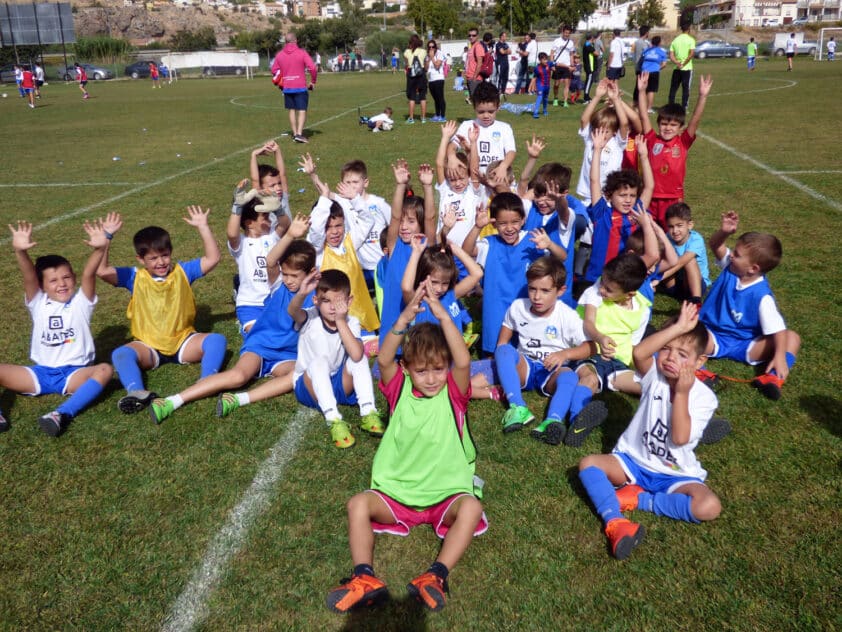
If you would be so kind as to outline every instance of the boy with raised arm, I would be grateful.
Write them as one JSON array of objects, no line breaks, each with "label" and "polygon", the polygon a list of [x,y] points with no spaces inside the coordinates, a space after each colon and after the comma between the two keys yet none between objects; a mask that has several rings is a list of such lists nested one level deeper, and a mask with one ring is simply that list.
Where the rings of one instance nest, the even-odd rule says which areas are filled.
[{"label": "boy with raised arm", "polygon": [[[64,257],[52,254],[39,257],[33,263],[28,251],[36,245],[32,240],[32,223],[22,221],[8,225],[12,235],[12,245],[23,280],[26,306],[30,313],[33,323],[30,351],[33,366],[0,364],[0,386],[12,391],[34,396],[52,394],[71,395],[56,410],[39,417],[39,427],[48,435],[56,437],[66,429],[72,419],[98,397],[113,374],[112,367],[106,363],[91,366],[95,356],[94,343],[90,328],[90,321],[97,298],[95,291],[96,271],[103,256],[110,236],[102,227],[100,220],[92,223],[84,222],[84,228],[89,237],[86,243],[94,249],[84,267],[80,289],[76,291],[76,276],[70,264]],[[0,411],[0,432],[9,431],[10,424]]]},{"label": "boy with raised arm", "polygon": [[725,244],[727,238],[738,230],[739,218],[735,211],[722,214],[721,228],[710,237],[709,244],[722,271],[713,284],[700,313],[700,319],[706,326],[710,335],[706,352],[710,358],[726,358],[752,365],[766,364],[764,373],[751,382],[768,399],[776,400],[781,397],[781,389],[794,363],[801,344],[800,336],[794,331],[788,329],[779,311],[765,275],[778,265],[782,256],[782,245],[774,235],[749,231],[739,237],[732,252]]},{"label": "boy with raised arm", "polygon": [[694,450],[717,406],[717,398],[711,390],[695,378],[695,372],[705,361],[704,349],[707,344],[707,332],[698,319],[696,305],[684,302],[678,319],[640,342],[634,349],[634,362],[643,389],[640,406],[611,454],[588,455],[579,463],[579,477],[594,507],[602,520],[612,555],[619,560],[627,558],[644,537],[645,527],[625,518],[622,512],[640,510],[692,523],[713,520],[721,513],[720,499],[704,484],[707,474],[696,457]]},{"label": "boy with raised arm", "polygon": [[[390,421],[372,464],[371,488],[351,498],[348,503],[349,540],[353,565],[352,577],[328,593],[326,601],[331,611],[343,613],[359,606],[368,606],[388,596],[386,585],[374,574],[373,563],[375,533],[385,533],[406,536],[415,525],[430,524],[443,543],[435,560],[426,572],[413,579],[407,587],[408,592],[430,610],[439,611],[445,606],[448,574],[465,553],[473,538],[487,531],[487,521],[475,488],[476,449],[467,425],[467,408],[470,395],[470,355],[459,332],[433,290],[428,279],[420,285],[414,296],[390,329],[378,356],[381,378],[379,386],[390,406]],[[442,325],[424,323],[408,328],[420,311],[424,300]],[[401,344],[404,358],[396,363],[396,353]]]},{"label": "boy with raised arm", "polygon": [[[187,261],[173,262],[170,235],[165,229],[155,226],[144,227],[134,235],[133,242],[139,267],[116,267],[109,265],[107,251],[97,271],[98,277],[109,284],[127,289],[131,294],[127,312],[134,340],[113,350],[112,362],[127,393],[118,403],[118,408],[127,415],[144,410],[158,395],[145,389],[141,371],[152,370],[165,363],[187,364],[201,361],[201,379],[219,371],[226,351],[226,338],[220,333],[198,333],[193,326],[196,313],[195,300],[191,285],[216,267],[220,259],[220,251],[208,223],[209,211],[197,206],[189,206],[184,221],[196,229],[202,240],[204,256]],[[121,225],[105,223],[103,227],[113,235]]]}]

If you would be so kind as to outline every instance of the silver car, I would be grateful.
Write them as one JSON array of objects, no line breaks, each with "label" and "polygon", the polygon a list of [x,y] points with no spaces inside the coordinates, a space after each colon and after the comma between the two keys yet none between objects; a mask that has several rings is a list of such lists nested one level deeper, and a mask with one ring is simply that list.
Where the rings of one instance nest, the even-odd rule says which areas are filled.
[{"label": "silver car", "polygon": [[[355,70],[360,71],[358,70],[371,71],[379,68],[379,63],[375,60],[367,58],[356,59],[356,65]],[[337,72],[341,70],[338,60],[338,56],[329,59],[327,63],[330,70],[334,72]],[[350,71],[350,61],[348,68]]]},{"label": "silver car", "polygon": [[[85,70],[89,79],[96,80],[100,80],[113,79],[115,75],[111,69],[86,63],[79,63]],[[59,68],[58,73],[58,77],[66,81],[74,81],[76,77],[75,65],[69,65],[64,68]]]}]

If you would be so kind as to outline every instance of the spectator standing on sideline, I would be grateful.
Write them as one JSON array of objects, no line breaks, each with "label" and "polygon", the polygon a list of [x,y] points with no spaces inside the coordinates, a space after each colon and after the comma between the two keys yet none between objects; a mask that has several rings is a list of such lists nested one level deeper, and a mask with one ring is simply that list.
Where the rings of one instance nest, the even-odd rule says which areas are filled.
[{"label": "spectator standing on sideline", "polygon": [[614,29],[609,51],[609,56],[606,73],[606,77],[610,80],[617,81],[623,76],[623,43],[620,29]]},{"label": "spectator standing on sideline", "polygon": [[426,95],[428,86],[426,75],[426,70],[428,61],[426,51],[422,41],[416,33],[410,37],[408,47],[404,52],[406,72],[406,93],[409,111],[406,123],[412,125],[415,121],[414,116],[416,103],[421,105],[421,124],[426,123]]},{"label": "spectator standing on sideline", "polygon": [[601,32],[597,31],[594,37],[595,61],[593,83],[599,83],[601,72],[605,55],[604,45]]},{"label": "spectator standing on sideline", "polygon": [[682,33],[673,40],[669,49],[669,56],[675,67],[672,74],[668,100],[669,105],[675,103],[678,87],[682,86],[682,105],[686,111],[689,104],[690,90],[692,78],[693,60],[696,44],[695,40],[689,33],[691,25],[689,22],[682,22],[681,27]]},{"label": "spectator standing on sideline", "polygon": [[483,64],[483,59],[487,53],[486,46],[479,38],[477,29],[471,29],[468,34],[469,40],[469,49],[466,62],[465,77],[467,81],[469,95],[468,102],[470,102],[470,97],[476,88],[484,79],[480,75],[480,70]]},{"label": "spectator standing on sideline", "polygon": [[446,106],[444,93],[445,77],[444,73],[446,61],[446,57],[438,47],[437,42],[431,39],[427,44],[427,56],[428,60],[427,75],[428,87],[435,104],[435,115],[429,119],[433,122],[446,122]]},{"label": "spectator standing on sideline", "polygon": [[517,77],[514,92],[514,94],[520,94],[521,90],[525,90],[530,81],[529,76],[529,71],[528,52],[527,47],[530,40],[530,35],[526,34],[518,45],[517,52],[519,56]]},{"label": "spectator standing on sideline", "polygon": [[[305,143],[309,142],[304,133],[309,97],[308,90],[312,90],[316,82],[317,76],[316,66],[309,54],[297,45],[297,38],[294,32],[288,32],[284,37],[285,45],[277,54],[273,62],[271,69],[273,77],[279,70],[282,76],[285,107],[289,113],[289,118],[294,142]],[[305,77],[305,71],[309,71],[309,83]]]},{"label": "spectator standing on sideline", "polygon": [[559,106],[558,96],[559,85],[563,83],[563,107],[569,107],[568,103],[571,74],[571,59],[572,55],[575,51],[575,43],[571,38],[572,28],[566,24],[559,27],[560,37],[556,38],[553,43],[550,55],[550,59],[553,64],[552,74],[553,84],[553,106]]},{"label": "spectator standing on sideline", "polygon": [[506,93],[509,79],[509,56],[511,53],[511,49],[507,39],[507,31],[501,31],[497,42],[495,45],[495,63],[497,75],[497,87],[502,99],[505,100]]},{"label": "spectator standing on sideline", "polygon": [[635,86],[633,94],[633,99],[632,103],[637,103],[638,98],[637,79],[641,72],[639,62],[645,51],[649,48],[650,44],[648,37],[650,30],[650,26],[640,26],[639,31],[639,36],[632,45],[632,54],[635,71]]},{"label": "spectator standing on sideline", "polygon": [[590,91],[596,71],[596,55],[594,45],[594,33],[588,32],[585,37],[582,49],[582,67],[585,74],[584,93],[583,103],[586,104],[591,100]]}]

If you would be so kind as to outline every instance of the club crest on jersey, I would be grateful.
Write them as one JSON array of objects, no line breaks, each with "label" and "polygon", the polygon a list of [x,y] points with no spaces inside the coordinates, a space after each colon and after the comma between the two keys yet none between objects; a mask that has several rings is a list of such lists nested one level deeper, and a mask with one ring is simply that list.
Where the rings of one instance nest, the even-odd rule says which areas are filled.
[{"label": "club crest on jersey", "polygon": [[731,313],[732,317],[736,323],[740,323],[742,319],[744,313],[731,310]]},{"label": "club crest on jersey", "polygon": [[664,148],[664,144],[662,143],[657,143],[653,146],[652,151],[653,155],[657,156],[658,155],[662,152]]},{"label": "club crest on jersey", "polygon": [[547,339],[553,340],[558,337],[558,331],[556,327],[551,325],[548,325],[545,330],[544,334]]}]

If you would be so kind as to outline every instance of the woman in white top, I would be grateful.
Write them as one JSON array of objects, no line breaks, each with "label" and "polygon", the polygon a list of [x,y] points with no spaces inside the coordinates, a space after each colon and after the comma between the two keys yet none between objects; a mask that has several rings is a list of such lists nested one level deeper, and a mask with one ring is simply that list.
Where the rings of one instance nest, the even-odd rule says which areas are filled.
[{"label": "woman in white top", "polygon": [[444,88],[445,80],[445,70],[446,58],[442,51],[439,49],[435,40],[432,39],[427,42],[427,51],[428,65],[427,74],[429,91],[435,103],[435,115],[429,119],[433,122],[446,122],[445,114],[446,108]]}]

